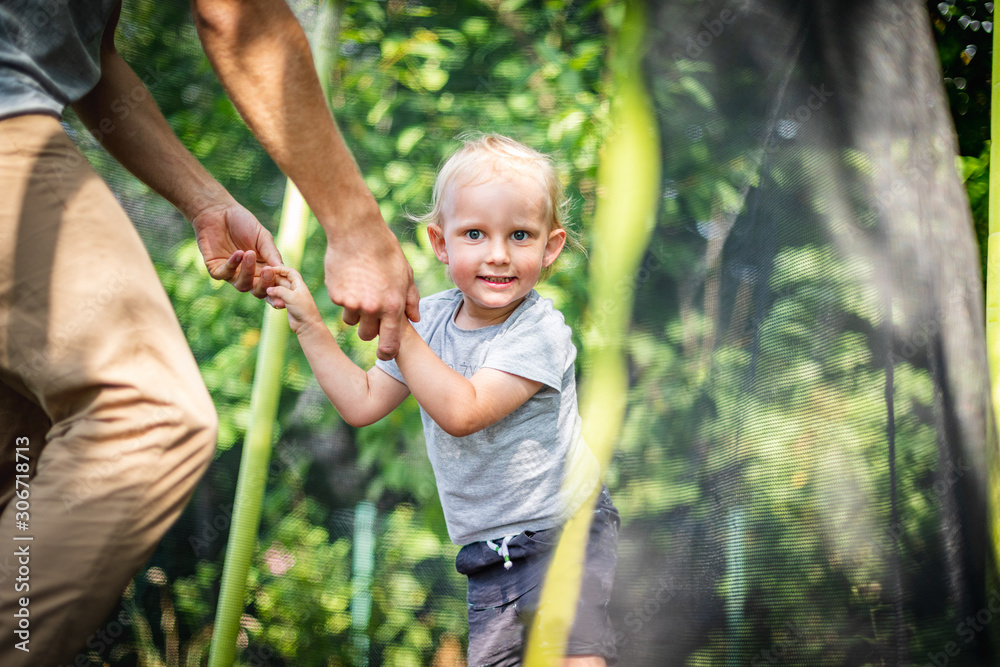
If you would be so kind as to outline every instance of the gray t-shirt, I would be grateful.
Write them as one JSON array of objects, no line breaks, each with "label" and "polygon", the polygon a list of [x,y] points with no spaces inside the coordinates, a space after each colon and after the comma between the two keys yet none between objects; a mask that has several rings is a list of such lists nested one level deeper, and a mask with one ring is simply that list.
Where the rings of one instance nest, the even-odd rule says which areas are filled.
[{"label": "gray t-shirt", "polygon": [[96,85],[100,77],[99,54],[100,41],[109,18],[121,0],[51,0],[45,3],[34,0],[4,0],[0,5],[0,119],[30,113],[46,113],[60,117],[67,105],[80,99]]},{"label": "gray t-shirt", "polygon": [[[457,288],[423,298],[420,303],[421,320],[413,325],[434,352],[452,368],[468,378],[482,368],[491,368],[543,383],[543,387],[525,403],[499,422],[469,436],[455,437],[446,433],[421,409],[427,451],[433,468],[450,538],[459,545],[516,534],[526,530],[540,531],[562,524],[578,509],[599,480],[599,465],[580,435],[574,368],[576,350],[563,316],[533,290],[504,323],[473,330],[460,329],[453,320],[463,296]],[[405,382],[395,362],[376,361],[376,365],[397,380]]]}]

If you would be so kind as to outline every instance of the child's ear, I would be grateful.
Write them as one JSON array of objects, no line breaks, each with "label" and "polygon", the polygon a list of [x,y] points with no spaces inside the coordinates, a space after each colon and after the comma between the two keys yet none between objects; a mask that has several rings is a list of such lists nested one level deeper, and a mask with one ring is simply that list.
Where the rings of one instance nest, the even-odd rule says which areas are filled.
[{"label": "child's ear", "polygon": [[438,260],[445,264],[448,264],[448,260],[444,236],[442,228],[436,224],[432,223],[427,225],[427,233],[433,250]]},{"label": "child's ear", "polygon": [[567,235],[565,229],[560,228],[550,231],[549,233],[543,257],[543,267],[548,267],[557,259],[566,242]]}]

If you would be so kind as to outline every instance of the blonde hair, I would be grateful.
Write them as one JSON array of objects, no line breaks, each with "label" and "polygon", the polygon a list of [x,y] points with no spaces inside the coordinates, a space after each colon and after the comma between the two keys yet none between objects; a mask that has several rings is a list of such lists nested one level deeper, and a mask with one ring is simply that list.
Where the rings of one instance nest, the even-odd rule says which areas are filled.
[{"label": "blonde hair", "polygon": [[[431,210],[424,215],[412,217],[416,222],[441,225],[444,194],[451,185],[458,183],[467,185],[485,181],[487,178],[508,175],[536,175],[544,201],[544,216],[550,230],[566,229],[563,223],[566,213],[567,203],[550,157],[511,138],[496,134],[463,135],[463,145],[445,161],[438,174],[432,192]],[[567,244],[574,247],[580,246],[567,229]]]}]

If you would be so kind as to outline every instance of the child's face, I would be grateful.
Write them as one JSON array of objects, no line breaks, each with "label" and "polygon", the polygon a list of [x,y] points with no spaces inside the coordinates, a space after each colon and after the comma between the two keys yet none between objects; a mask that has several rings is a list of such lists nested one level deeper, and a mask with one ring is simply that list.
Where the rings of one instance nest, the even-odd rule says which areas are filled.
[{"label": "child's face", "polygon": [[443,193],[442,225],[428,225],[428,233],[437,258],[449,266],[451,277],[464,295],[465,316],[492,321],[504,318],[517,307],[538,281],[542,269],[555,261],[564,245],[567,233],[562,229],[551,230],[544,216],[545,206],[540,184],[526,177],[517,176],[473,184],[454,183]]}]

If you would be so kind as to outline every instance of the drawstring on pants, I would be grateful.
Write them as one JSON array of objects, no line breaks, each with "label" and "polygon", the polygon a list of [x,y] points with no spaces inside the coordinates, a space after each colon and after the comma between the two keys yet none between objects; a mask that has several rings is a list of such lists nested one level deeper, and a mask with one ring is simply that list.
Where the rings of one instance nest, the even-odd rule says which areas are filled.
[{"label": "drawstring on pants", "polygon": [[504,568],[508,570],[514,565],[510,560],[508,545],[510,541],[516,535],[508,535],[503,538],[501,543],[499,546],[491,540],[486,541],[487,546],[504,558]]}]

